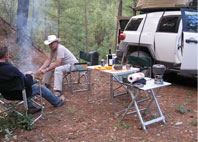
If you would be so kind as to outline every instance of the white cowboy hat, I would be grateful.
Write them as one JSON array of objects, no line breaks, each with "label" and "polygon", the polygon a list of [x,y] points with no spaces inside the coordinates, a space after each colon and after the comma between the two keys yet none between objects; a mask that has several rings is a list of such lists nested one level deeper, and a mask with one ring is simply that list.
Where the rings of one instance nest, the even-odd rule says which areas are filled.
[{"label": "white cowboy hat", "polygon": [[57,38],[56,35],[49,35],[47,40],[44,41],[44,44],[47,45],[51,44],[51,43],[56,41],[60,41],[60,38]]}]

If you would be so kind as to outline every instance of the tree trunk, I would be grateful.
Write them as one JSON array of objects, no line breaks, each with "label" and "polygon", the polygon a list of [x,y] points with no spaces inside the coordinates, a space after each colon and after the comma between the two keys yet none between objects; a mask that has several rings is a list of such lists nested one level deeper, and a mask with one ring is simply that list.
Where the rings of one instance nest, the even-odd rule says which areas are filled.
[{"label": "tree trunk", "polygon": [[135,8],[137,4],[137,1],[135,0],[133,0],[133,16],[136,16],[136,12]]},{"label": "tree trunk", "polygon": [[58,2],[58,35],[56,36],[60,37],[60,25],[61,11],[61,5],[59,0]]},{"label": "tree trunk", "polygon": [[[47,16],[45,12],[44,15],[44,40],[47,40],[47,33],[46,28],[47,30],[47,24],[46,26],[47,22]],[[47,47],[44,43],[44,50],[47,51]],[[46,0],[44,2],[44,7],[46,7]]]},{"label": "tree trunk", "polygon": [[85,51],[88,52],[88,30],[87,25],[88,27],[87,18],[87,5],[86,7],[87,3],[86,0],[85,1],[84,13],[85,15],[84,14],[85,18],[84,16],[85,30]]},{"label": "tree trunk", "polygon": [[122,0],[119,0],[119,6],[118,13],[118,17],[122,16]]},{"label": "tree trunk", "polygon": [[119,36],[118,33],[118,25],[119,19],[122,15],[122,0],[119,0],[119,4],[118,13],[117,19],[116,30],[116,38],[115,43],[114,54],[117,48],[118,36]]},{"label": "tree trunk", "polygon": [[16,25],[17,23],[17,42],[21,47],[25,41],[25,37],[27,34],[26,35],[27,29],[28,14],[29,8],[29,0],[18,0],[17,16],[17,20]]},{"label": "tree trunk", "polygon": [[14,13],[14,9],[15,1],[13,1],[15,0],[11,1],[11,5],[9,9],[11,10],[9,10],[10,12],[10,17],[9,15],[10,19],[9,22],[10,20],[10,24],[12,27],[15,11]]},{"label": "tree trunk", "polygon": [[32,0],[32,20],[30,32],[30,37],[32,41],[33,39],[33,35],[34,21],[35,10],[34,7],[35,9],[34,5],[34,3],[35,5],[34,0]]}]

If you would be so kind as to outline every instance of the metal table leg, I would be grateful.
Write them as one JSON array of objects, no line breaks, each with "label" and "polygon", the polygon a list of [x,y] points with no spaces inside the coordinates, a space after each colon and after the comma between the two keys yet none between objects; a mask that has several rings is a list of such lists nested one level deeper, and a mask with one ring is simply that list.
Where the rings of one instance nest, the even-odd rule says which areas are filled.
[{"label": "metal table leg", "polygon": [[137,91],[135,95],[134,94],[131,89],[132,88],[128,88],[128,91],[131,96],[132,100],[129,105],[122,117],[121,120],[122,121],[132,106],[133,105],[136,98],[138,94]]},{"label": "metal table leg", "polygon": [[112,109],[113,115],[115,113],[114,110],[114,97],[113,84],[113,75],[110,75],[110,96],[112,100]]},{"label": "metal table leg", "polygon": [[[127,109],[123,115],[122,119],[121,117],[121,122],[128,113],[129,110],[132,106],[133,105],[135,106],[136,110],[135,112],[137,112],[139,119],[144,130],[146,133],[146,126],[153,123],[161,121],[163,121],[164,124],[166,124],[164,115],[163,114],[161,110],[158,102],[156,96],[160,90],[160,88],[158,88],[156,95],[153,90],[153,89],[148,90],[151,92],[152,98],[152,99],[144,110],[150,109],[149,108],[151,105],[153,101],[155,101],[159,114],[160,112],[160,117],[153,119],[149,121],[144,121],[141,114],[141,109],[139,109],[138,105],[138,101],[136,100],[138,95],[139,95],[140,91],[138,88],[129,87],[128,91],[131,96],[131,98],[132,100]],[[144,113],[146,112],[145,110]]]}]

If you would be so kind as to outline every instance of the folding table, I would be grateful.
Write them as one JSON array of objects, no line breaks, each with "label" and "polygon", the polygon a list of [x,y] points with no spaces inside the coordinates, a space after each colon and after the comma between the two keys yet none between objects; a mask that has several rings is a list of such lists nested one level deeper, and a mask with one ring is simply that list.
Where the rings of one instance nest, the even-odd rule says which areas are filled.
[{"label": "folding table", "polygon": [[[128,73],[126,74],[131,74],[139,71],[139,68],[131,67],[130,69],[114,70],[115,69],[107,70],[97,70],[99,71],[106,74],[110,75],[110,96],[112,99],[112,112],[115,113],[117,112],[114,112],[114,100],[113,100],[116,95],[114,95],[114,92],[113,83],[115,80],[115,76],[118,76],[124,74]],[[101,65],[98,65],[94,66],[87,66],[88,69],[92,70],[96,70],[96,67],[101,67]],[[120,95],[122,94],[119,94],[116,96]]]},{"label": "folding table", "polygon": [[[137,112],[139,119],[144,130],[145,132],[146,130],[146,126],[153,123],[161,121],[163,121],[164,124],[166,124],[165,118],[160,108],[158,101],[156,97],[159,92],[161,88],[172,84],[164,81],[163,84],[156,84],[154,83],[154,79],[150,78],[145,78],[146,80],[146,85],[142,86],[144,87],[139,87],[132,84],[128,83],[125,84],[130,95],[132,100],[127,109],[123,115],[124,116],[120,119],[123,120],[126,115],[126,114],[130,114],[136,112]],[[138,101],[137,98],[140,93],[140,90],[147,91],[150,95],[152,98],[148,104],[147,104],[146,108],[142,109],[140,109],[138,105]],[[154,101],[157,107],[157,109],[160,115],[158,118],[153,118],[152,120],[146,121],[143,120],[142,114],[145,114],[148,109],[150,108],[153,101]],[[133,105],[134,106],[135,106],[136,111],[130,112],[129,111]],[[154,93],[154,89],[158,89],[155,91]],[[141,111],[145,111],[142,113],[141,115]]]}]

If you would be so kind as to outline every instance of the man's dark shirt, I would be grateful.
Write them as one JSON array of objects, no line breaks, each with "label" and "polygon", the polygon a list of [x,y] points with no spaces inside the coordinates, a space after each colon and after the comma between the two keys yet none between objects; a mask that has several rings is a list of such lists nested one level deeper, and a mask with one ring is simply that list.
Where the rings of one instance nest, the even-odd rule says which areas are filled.
[{"label": "man's dark shirt", "polygon": [[[0,62],[0,82],[2,83],[6,81],[8,81],[14,79],[18,77],[20,77],[24,78],[26,89],[27,97],[30,96],[31,96],[32,92],[31,86],[33,85],[33,79],[31,75],[25,75],[19,71],[16,67],[8,63],[2,62]],[[22,100],[22,96],[21,91],[11,92],[7,91],[9,92],[1,92],[4,97],[9,100]]]}]

